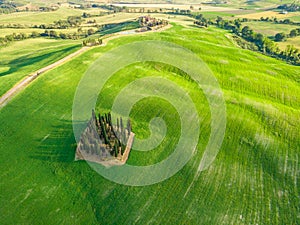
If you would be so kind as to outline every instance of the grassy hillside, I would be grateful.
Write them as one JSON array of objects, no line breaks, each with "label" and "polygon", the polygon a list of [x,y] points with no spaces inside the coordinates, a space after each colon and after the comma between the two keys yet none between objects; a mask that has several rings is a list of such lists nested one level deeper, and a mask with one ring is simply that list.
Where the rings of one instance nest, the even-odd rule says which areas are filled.
[{"label": "grassy hillside", "polygon": [[26,39],[28,40],[14,42],[9,44],[9,46],[0,48],[1,59],[0,64],[0,96],[3,94],[24,77],[35,71],[48,65],[79,49],[81,45],[78,41],[67,41],[48,39],[36,38],[38,39]]},{"label": "grassy hillside", "polygon": [[[44,74],[0,111],[0,151],[2,156],[0,160],[1,191],[0,208],[2,213],[0,224],[14,224],[18,223],[35,224],[167,224],[296,224],[299,220],[299,158],[300,134],[298,125],[300,118],[300,105],[299,68],[254,52],[237,48],[228,37],[227,32],[214,28],[203,29],[175,26],[168,31],[137,36],[124,37],[110,41],[105,47],[97,47],[55,69]],[[217,158],[211,166],[198,177],[195,176],[209,134],[210,114],[205,97],[201,91],[195,88],[195,83],[187,78],[183,73],[167,65],[148,63],[134,64],[122,69],[109,80],[99,98],[97,108],[104,110],[109,109],[116,94],[132,80],[147,76],[161,76],[174,82],[188,92],[196,105],[201,121],[201,132],[196,154],[182,170],[168,180],[151,186],[135,187],[119,185],[105,179],[94,171],[84,162],[74,162],[75,142],[72,129],[72,104],[77,85],[87,68],[103,53],[122,44],[142,40],[160,40],[169,41],[185,47],[194,52],[206,62],[218,80],[225,96],[227,111],[227,125],[225,139]],[[151,164],[165,158],[171,151],[174,143],[180,135],[179,124],[175,123],[177,116],[170,104],[162,100],[148,98],[138,102],[131,113],[133,120],[133,131],[140,137],[147,137],[149,133],[147,124],[153,116],[160,115],[165,119],[168,129],[166,140],[168,144],[159,146],[155,151],[147,152],[132,151],[128,163],[135,165]]]}]

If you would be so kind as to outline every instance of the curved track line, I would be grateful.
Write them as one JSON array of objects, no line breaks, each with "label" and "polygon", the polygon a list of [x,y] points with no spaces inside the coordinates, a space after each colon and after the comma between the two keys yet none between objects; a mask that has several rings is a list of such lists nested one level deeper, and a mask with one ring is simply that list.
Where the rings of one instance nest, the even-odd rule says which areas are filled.
[{"label": "curved track line", "polygon": [[[2,108],[19,93],[24,89],[39,76],[43,73],[44,73],[52,69],[61,65],[67,61],[85,52],[90,49],[92,48],[90,47],[82,47],[82,48],[75,52],[74,52],[67,56],[53,63],[30,74],[24,78],[19,82],[13,86],[13,87],[0,97],[0,109]],[[163,27],[159,29],[150,31],[137,33],[129,34],[125,34],[121,32],[112,35],[104,39],[102,45],[99,46],[105,46],[108,41],[122,36],[126,36],[142,34],[152,32],[157,32],[165,30],[171,27],[170,23],[169,25]]]}]

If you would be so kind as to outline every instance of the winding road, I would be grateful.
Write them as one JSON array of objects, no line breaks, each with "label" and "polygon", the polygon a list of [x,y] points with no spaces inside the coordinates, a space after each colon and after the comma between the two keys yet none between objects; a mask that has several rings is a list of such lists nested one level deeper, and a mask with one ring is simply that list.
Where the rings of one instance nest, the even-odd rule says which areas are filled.
[{"label": "winding road", "polygon": [[[0,109],[4,107],[7,104],[18,94],[23,90],[32,82],[38,77],[42,74],[56,67],[83,53],[92,48],[93,47],[82,47],[82,48],[59,60],[55,62],[28,75],[16,84],[13,87],[0,97]],[[122,36],[145,34],[145,33],[146,32],[140,32],[132,33],[129,31],[126,33],[123,31],[120,32],[116,33],[109,36],[103,39],[103,43],[99,46],[105,46],[108,41]],[[156,30],[148,31],[146,33],[152,32],[157,32],[165,30],[171,27],[170,23],[169,25],[168,25]],[[135,30],[130,30],[133,31]],[[92,46],[95,47],[97,46]]]}]

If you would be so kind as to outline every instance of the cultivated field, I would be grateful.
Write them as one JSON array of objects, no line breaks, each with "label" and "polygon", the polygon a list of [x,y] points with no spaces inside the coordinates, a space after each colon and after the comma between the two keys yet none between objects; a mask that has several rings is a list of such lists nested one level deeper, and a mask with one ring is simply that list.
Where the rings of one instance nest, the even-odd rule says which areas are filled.
[{"label": "cultivated field", "polygon": [[262,17],[267,18],[265,17],[273,18],[282,19],[293,18],[297,18],[294,21],[298,20],[300,15],[300,13],[298,12],[290,12],[287,14],[280,14],[280,12],[278,11],[260,11],[262,12],[257,12],[244,15],[238,15],[238,17],[252,19],[260,19]]},{"label": "cultivated field", "polygon": [[252,22],[247,22],[243,23],[243,25],[248,26],[256,32],[264,34],[264,35],[273,37],[278,33],[283,32],[287,34],[293,29],[299,28],[299,26],[286,24],[279,24],[268,22],[254,21],[250,21]]},{"label": "cultivated field", "polygon": [[[250,21],[252,22],[247,22],[243,23],[244,26],[248,26],[253,30],[256,32],[263,34],[271,38],[272,39],[274,39],[275,35],[282,32],[288,35],[290,31],[294,29],[299,28],[299,26],[286,24],[278,24],[269,22],[255,21]],[[294,37],[292,38],[287,38],[287,40],[282,42],[277,42],[278,45],[281,50],[285,50],[287,46],[288,45],[292,45],[298,49],[300,49],[300,46],[299,37]]]},{"label": "cultivated field", "polygon": [[289,45],[293,45],[295,48],[300,49],[300,37],[298,36],[299,37],[290,38],[286,39],[288,40],[283,42],[278,42],[279,47],[282,49],[287,49],[285,48]]},{"label": "cultivated field", "polygon": [[[170,29],[161,33],[153,33],[124,37],[112,40],[105,46],[96,47],[59,67],[42,75],[24,91],[0,111],[0,148],[3,155],[0,160],[1,178],[1,224],[35,224],[37,221],[42,224],[111,224],[159,224],[296,224],[299,220],[299,158],[300,134],[298,125],[300,118],[300,107],[299,68],[254,52],[236,47],[225,31],[212,27],[202,29],[175,25]],[[183,72],[167,65],[155,63],[137,63],[124,68],[116,73],[106,84],[98,99],[97,109],[109,110],[114,98],[121,89],[135,79],[150,76],[162,77],[171,80],[188,92],[196,106],[201,121],[201,132],[196,154],[182,170],[168,180],[151,186],[135,187],[120,185],[107,180],[93,171],[85,162],[74,162],[75,142],[72,127],[72,104],[77,85],[88,67],[102,54],[120,45],[143,40],[162,40],[178,44],[194,52],[206,62],[216,77],[224,93],[227,111],[227,124],[225,140],[216,159],[209,169],[196,176],[198,166],[210,132],[210,111],[205,97],[194,82],[187,78]],[[166,158],[172,151],[180,135],[180,125],[173,107],[166,101],[151,96],[137,103],[131,113],[134,133],[139,137],[146,137],[150,134],[148,124],[152,117],[157,116],[164,118],[168,128],[163,144],[149,152],[131,151],[128,163],[132,165],[148,165]],[[40,61],[30,60],[30,66],[40,67]],[[156,89],[149,84],[139,90],[150,88]]]},{"label": "cultivated field", "polygon": [[0,15],[0,24],[4,24],[5,25],[10,24],[14,24],[33,25],[48,24],[61,19],[67,19],[68,16],[80,16],[85,12],[86,12],[93,15],[94,14],[98,14],[103,11],[103,10],[99,8],[93,9],[84,9],[86,10],[76,9],[70,8],[66,6],[67,7],[60,7],[58,10],[50,12],[24,12],[12,13],[8,15],[4,14]]}]

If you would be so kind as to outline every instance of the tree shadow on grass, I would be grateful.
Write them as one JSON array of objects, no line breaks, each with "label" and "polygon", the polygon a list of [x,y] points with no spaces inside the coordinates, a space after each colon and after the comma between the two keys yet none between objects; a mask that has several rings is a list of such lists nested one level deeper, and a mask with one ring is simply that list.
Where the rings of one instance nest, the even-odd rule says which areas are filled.
[{"label": "tree shadow on grass", "polygon": [[28,66],[41,61],[43,60],[45,61],[43,66],[45,66],[50,63],[52,63],[56,60],[54,60],[53,56],[58,55],[58,56],[65,55],[65,53],[69,52],[78,47],[77,45],[63,49],[44,54],[38,56],[30,57],[30,55],[26,55],[15,59],[6,64],[2,65],[10,67],[10,69],[4,72],[0,73],[0,77],[3,76],[8,75],[15,72],[19,70],[23,67]]},{"label": "tree shadow on grass", "polygon": [[[66,120],[60,120],[59,125],[53,126],[54,129],[41,140],[39,138],[40,144],[37,149],[30,157],[34,159],[50,162],[65,162],[67,163],[74,162],[76,147],[77,146],[73,131],[72,121]],[[78,123],[81,124],[83,123]]]}]

